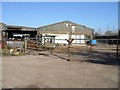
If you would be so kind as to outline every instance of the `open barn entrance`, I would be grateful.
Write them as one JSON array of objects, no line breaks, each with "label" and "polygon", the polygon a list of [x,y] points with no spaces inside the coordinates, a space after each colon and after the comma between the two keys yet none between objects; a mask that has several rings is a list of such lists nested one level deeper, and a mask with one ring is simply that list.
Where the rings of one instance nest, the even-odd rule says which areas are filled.
[{"label": "open barn entrance", "polygon": [[16,27],[18,26],[10,26],[9,28],[9,25],[5,31],[4,29],[4,36],[3,34],[4,39],[24,39],[26,37],[31,38],[35,38],[37,34],[37,32],[34,28],[30,28],[31,29],[33,30],[29,30],[29,28],[24,29],[26,30],[23,30],[23,27],[18,27],[20,26]]},{"label": "open barn entrance", "polygon": [[[20,38],[20,34],[23,39],[26,35],[27,36],[30,38],[35,38],[37,34],[37,31],[26,31],[16,30],[13,30],[9,31],[4,31],[8,34],[7,39],[9,39],[16,38],[14,39]],[[17,37],[17,35],[18,35],[18,36]]]},{"label": "open barn entrance", "polygon": [[27,44],[27,40],[32,38],[36,38],[37,32],[35,28],[24,27],[20,26],[8,26],[5,31],[4,29],[2,32],[2,44],[3,42],[2,48],[8,50],[8,54],[11,55],[13,54],[11,53],[16,53],[16,52],[20,54],[21,53],[25,53],[26,52]]}]

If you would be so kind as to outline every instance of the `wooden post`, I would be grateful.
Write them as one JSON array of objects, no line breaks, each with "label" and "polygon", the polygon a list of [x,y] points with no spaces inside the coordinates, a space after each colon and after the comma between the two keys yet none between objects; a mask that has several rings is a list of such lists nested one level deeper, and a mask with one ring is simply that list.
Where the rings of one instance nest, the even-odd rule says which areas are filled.
[{"label": "wooden post", "polygon": [[92,35],[90,37],[90,46],[89,57],[91,60],[92,54],[92,42],[94,31],[92,31]]},{"label": "wooden post", "polygon": [[39,39],[39,46],[40,44],[39,48],[42,48],[42,42],[43,38],[42,40],[42,34],[40,34]]},{"label": "wooden post", "polygon": [[15,40],[13,38],[14,46],[13,50],[15,51],[16,49]]},{"label": "wooden post", "polygon": [[66,61],[70,61],[70,43],[68,43],[68,60]]},{"label": "wooden post", "polygon": [[90,60],[92,56],[92,46],[90,41],[90,47],[89,56]]},{"label": "wooden post", "polygon": [[120,30],[118,30],[117,40],[117,44],[116,55],[116,59],[119,60],[119,46],[120,40],[119,42],[120,36]]},{"label": "wooden post", "polygon": [[70,54],[71,54],[70,50],[70,46],[72,42],[74,39],[68,39],[70,40],[64,39],[67,40],[68,44],[68,60],[66,61],[70,61]]},{"label": "wooden post", "polygon": [[36,43],[37,51],[39,51],[39,44],[38,39],[39,41],[39,37],[40,36],[36,35]]},{"label": "wooden post", "polygon": [[52,47],[50,47],[50,53],[52,56]]},{"label": "wooden post", "polygon": [[45,35],[44,37],[44,47],[45,45]]},{"label": "wooden post", "polygon": [[27,39],[25,37],[24,39],[24,53],[26,53],[27,43]]}]

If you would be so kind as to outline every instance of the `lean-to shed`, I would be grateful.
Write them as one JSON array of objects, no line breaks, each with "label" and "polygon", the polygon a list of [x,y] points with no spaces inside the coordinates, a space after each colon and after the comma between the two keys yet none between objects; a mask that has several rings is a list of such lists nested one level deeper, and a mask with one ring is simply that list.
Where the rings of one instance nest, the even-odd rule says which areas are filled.
[{"label": "lean-to shed", "polygon": [[6,29],[2,31],[5,32],[5,38],[8,39],[12,39],[14,35],[26,35],[26,34],[30,36],[31,37],[36,37],[37,33],[37,32],[36,28],[28,27],[22,26],[10,25],[6,25]]}]

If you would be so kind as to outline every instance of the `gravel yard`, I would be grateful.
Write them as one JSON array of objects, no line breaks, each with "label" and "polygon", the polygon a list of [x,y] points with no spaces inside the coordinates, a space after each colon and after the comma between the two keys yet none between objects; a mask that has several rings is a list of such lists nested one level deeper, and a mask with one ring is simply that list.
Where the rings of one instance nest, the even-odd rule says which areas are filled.
[{"label": "gravel yard", "polygon": [[116,65],[98,64],[97,63],[83,62],[70,61],[70,62],[64,59],[57,57],[60,55],[58,54],[57,56],[48,54],[43,54],[39,55],[35,55],[17,56],[3,56],[2,61],[3,59],[2,66],[2,85],[3,83],[2,87],[5,88],[117,88],[118,86],[118,66]]}]

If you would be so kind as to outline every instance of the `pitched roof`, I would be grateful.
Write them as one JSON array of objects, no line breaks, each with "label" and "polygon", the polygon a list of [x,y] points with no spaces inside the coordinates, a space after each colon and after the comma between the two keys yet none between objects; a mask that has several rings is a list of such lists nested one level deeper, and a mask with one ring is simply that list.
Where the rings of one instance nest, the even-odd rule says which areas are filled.
[{"label": "pitched roof", "polygon": [[16,28],[17,30],[28,31],[36,31],[36,28],[23,26],[11,25],[6,25],[6,26],[8,29],[9,31],[9,28]]},{"label": "pitched roof", "polygon": [[91,32],[95,30],[94,29],[87,27],[86,26],[77,24],[70,21],[62,21],[64,22],[60,22],[48,25],[40,27],[37,28],[37,29],[39,33],[43,33],[48,34],[46,33],[53,34],[68,34],[69,32],[72,28],[71,27],[67,27],[66,24],[76,25],[75,26],[75,32],[74,30],[73,34],[83,34],[90,35],[93,33]]},{"label": "pitched roof", "polygon": [[39,29],[45,27],[46,27],[59,24],[66,23],[75,25],[79,25],[79,26],[88,28],[92,30],[95,30],[92,28],[90,28],[84,25],[79,24],[69,21],[61,21],[63,22],[59,22],[47,25],[36,28]]}]

